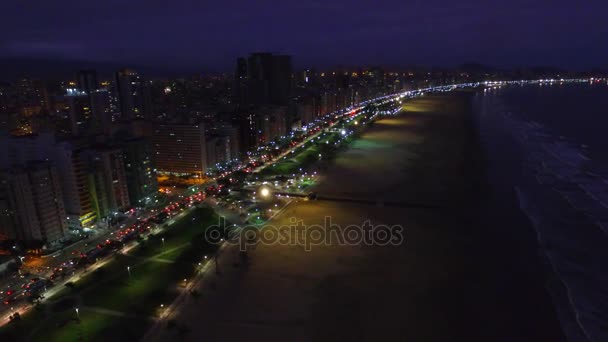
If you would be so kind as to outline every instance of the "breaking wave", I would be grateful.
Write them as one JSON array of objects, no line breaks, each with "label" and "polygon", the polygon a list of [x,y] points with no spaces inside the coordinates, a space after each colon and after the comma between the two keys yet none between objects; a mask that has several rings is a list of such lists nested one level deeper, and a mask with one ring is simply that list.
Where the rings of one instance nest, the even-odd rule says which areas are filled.
[{"label": "breaking wave", "polygon": [[[555,275],[555,281],[549,280],[548,289],[553,298],[560,321],[568,339],[574,341],[608,341],[608,167],[592,160],[587,152],[587,146],[577,143],[576,139],[558,135],[539,122],[526,121],[508,111],[498,96],[494,98],[490,116],[486,114],[480,118],[483,130],[500,130],[511,139],[500,144],[513,144],[512,149],[521,159],[521,173],[513,177],[512,181],[519,201],[519,206],[532,223],[544,258]],[[493,133],[486,132],[481,136],[491,140]]]}]

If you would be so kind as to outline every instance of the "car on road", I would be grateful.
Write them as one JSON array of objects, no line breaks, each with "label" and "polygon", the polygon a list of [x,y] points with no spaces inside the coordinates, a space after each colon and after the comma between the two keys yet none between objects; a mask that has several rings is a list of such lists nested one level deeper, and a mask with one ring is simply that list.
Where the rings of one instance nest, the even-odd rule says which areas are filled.
[{"label": "car on road", "polygon": [[23,292],[20,290],[11,289],[7,289],[7,290],[0,292],[0,294],[2,297],[2,301],[4,305],[11,305],[16,303],[22,299],[23,299]]},{"label": "car on road", "polygon": [[50,280],[41,278],[36,278],[36,280],[33,280],[26,286],[25,291],[25,295],[29,296],[33,296],[37,295],[44,290],[49,287],[53,286],[53,284]]}]

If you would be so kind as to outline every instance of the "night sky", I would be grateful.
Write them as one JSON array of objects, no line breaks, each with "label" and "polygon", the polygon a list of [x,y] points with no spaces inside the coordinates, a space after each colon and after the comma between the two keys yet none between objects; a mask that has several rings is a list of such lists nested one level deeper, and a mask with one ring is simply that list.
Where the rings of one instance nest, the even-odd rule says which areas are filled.
[{"label": "night sky", "polygon": [[291,54],[297,67],[372,64],[395,65],[457,65],[463,63],[476,62],[498,66],[543,65],[573,68],[608,67],[608,0],[521,0],[503,1],[481,0],[424,0],[418,1],[396,0],[375,1],[339,0],[330,1],[310,0],[258,0],[186,1],[129,0],[79,1],[65,0],[3,1],[0,17],[0,57],[20,57],[134,64],[161,67],[192,68],[202,67],[219,70],[232,70],[235,58],[253,51],[267,51]]}]

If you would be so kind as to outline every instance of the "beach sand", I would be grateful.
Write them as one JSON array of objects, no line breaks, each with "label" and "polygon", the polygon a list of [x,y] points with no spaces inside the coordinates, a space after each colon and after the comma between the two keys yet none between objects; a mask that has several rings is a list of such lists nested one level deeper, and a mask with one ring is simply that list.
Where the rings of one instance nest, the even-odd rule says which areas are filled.
[{"label": "beach sand", "polygon": [[[407,102],[402,115],[380,119],[370,128],[324,172],[322,182],[315,188],[319,195],[374,200],[368,204],[334,201],[300,201],[291,205],[270,223],[276,227],[290,225],[294,217],[309,225],[322,224],[327,215],[343,229],[351,224],[360,225],[368,219],[372,224],[402,225],[404,242],[396,246],[341,245],[334,240],[327,245],[313,246],[308,252],[304,245],[261,244],[249,252],[249,266],[239,262],[237,247],[227,248],[220,257],[220,274],[210,276],[201,283],[198,298],[190,297],[177,313],[176,320],[186,333],[178,337],[191,341],[265,340],[270,341],[559,341],[563,339],[539,270],[533,239],[525,218],[503,213],[486,205],[485,199],[490,198],[485,183],[482,153],[474,132],[470,110],[470,92],[426,97]],[[158,340],[177,339],[175,330],[164,329],[154,337]],[[405,203],[422,203],[430,208],[410,208]],[[383,201],[397,203],[393,206],[382,206]]]}]

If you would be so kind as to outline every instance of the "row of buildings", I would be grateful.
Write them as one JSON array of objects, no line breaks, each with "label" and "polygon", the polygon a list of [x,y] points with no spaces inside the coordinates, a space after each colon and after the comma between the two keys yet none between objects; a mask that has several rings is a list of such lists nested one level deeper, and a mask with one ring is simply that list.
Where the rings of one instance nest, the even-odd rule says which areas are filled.
[{"label": "row of buildings", "polygon": [[239,160],[260,146],[279,139],[327,114],[372,98],[412,88],[448,81],[454,74],[437,76],[425,73],[386,72],[380,68],[345,69],[329,71],[305,70],[294,72],[290,56],[267,53],[254,53],[246,57],[237,59],[235,73],[230,75],[196,76],[185,79],[145,80],[135,69],[120,70],[107,79],[101,79],[95,70],[81,70],[70,80],[44,82],[25,78],[11,84],[0,84],[0,176],[0,238],[15,240],[58,242],[71,231],[107,223],[113,213],[141,205],[158,190],[157,179],[180,178],[202,181],[205,175],[224,163]]},{"label": "row of buildings", "polygon": [[91,226],[101,220],[106,220],[112,213],[140,205],[145,198],[154,194],[157,190],[156,176],[153,167],[151,143],[147,140],[140,138],[129,138],[121,141],[103,142],[91,142],[79,139],[57,140],[52,132],[45,132],[34,135],[24,136],[2,136],[0,141],[6,152],[0,161],[0,229],[4,237],[13,240],[35,241],[59,241],[66,236],[70,230],[78,230]]},{"label": "row of buildings", "polygon": [[116,73],[114,82],[99,82],[95,70],[84,70],[77,73],[76,80],[67,82],[58,90],[50,92],[40,82],[23,79],[17,82],[12,92],[0,92],[4,100],[0,110],[3,118],[0,129],[0,144],[3,150],[0,156],[0,238],[24,241],[58,242],[69,236],[70,231],[80,232],[82,229],[109,222],[114,213],[140,205],[158,190],[151,141],[145,134],[145,122],[150,122],[151,102],[149,85],[133,70],[125,69]]}]

